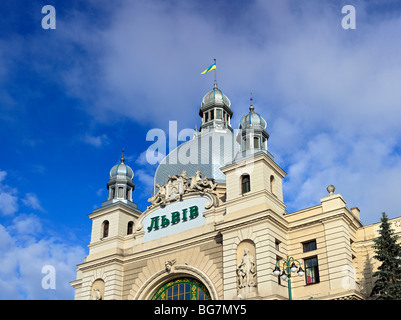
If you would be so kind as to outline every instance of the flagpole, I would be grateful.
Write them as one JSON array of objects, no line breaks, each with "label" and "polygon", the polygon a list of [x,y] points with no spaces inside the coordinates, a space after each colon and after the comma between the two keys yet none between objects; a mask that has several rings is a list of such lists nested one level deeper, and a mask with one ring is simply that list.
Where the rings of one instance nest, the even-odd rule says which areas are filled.
[{"label": "flagpole", "polygon": [[[214,88],[217,88],[217,86],[216,73],[217,65],[215,65],[214,72],[215,73],[214,76]],[[214,59],[214,63],[216,64],[216,59]]]}]

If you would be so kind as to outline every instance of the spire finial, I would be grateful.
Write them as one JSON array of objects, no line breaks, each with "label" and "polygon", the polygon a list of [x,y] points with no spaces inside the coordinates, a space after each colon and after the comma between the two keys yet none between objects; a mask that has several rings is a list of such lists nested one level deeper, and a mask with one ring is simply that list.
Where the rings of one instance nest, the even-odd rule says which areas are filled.
[{"label": "spire finial", "polygon": [[251,91],[250,98],[251,103],[249,109],[251,112],[254,111],[253,100],[252,93]]},{"label": "spire finial", "polygon": [[121,163],[124,163],[125,160],[124,155],[124,147],[122,150],[122,157],[120,159]]}]

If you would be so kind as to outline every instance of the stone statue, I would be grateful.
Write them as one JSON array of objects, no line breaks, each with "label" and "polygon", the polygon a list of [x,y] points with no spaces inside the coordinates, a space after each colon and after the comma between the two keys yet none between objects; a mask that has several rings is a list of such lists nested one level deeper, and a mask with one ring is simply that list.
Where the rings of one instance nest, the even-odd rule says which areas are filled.
[{"label": "stone statue", "polygon": [[216,189],[217,184],[213,182],[214,181],[207,178],[208,177],[202,178],[201,175],[201,171],[197,169],[195,177],[191,177],[191,181],[187,189],[187,192],[196,191],[212,191]]},{"label": "stone statue", "polygon": [[256,282],[255,284],[254,278],[256,274],[254,257],[249,253],[249,249],[245,247],[244,252],[244,253],[242,257],[241,262],[237,268],[237,272],[239,284],[239,288],[252,287],[256,287]]},{"label": "stone statue", "polygon": [[91,296],[90,295],[90,300],[102,300],[101,294],[98,288],[96,287],[95,287]]},{"label": "stone statue", "polygon": [[168,174],[167,190],[166,188],[167,194],[167,200],[170,201],[174,201],[181,200],[187,186],[187,179],[188,181],[189,177],[187,177],[186,172],[184,169],[181,174],[177,174],[172,176]]},{"label": "stone statue", "polygon": [[159,204],[163,206],[166,205],[166,187],[165,185],[161,186],[158,184],[154,185],[159,189],[155,196],[152,197],[148,199],[148,203],[149,201],[152,205],[156,205]]},{"label": "stone statue", "polygon": [[168,175],[169,181],[172,180],[179,180],[177,179],[182,178],[185,182],[186,184],[189,177],[187,177],[186,170],[183,170],[181,174],[178,174],[171,176],[172,175]]}]

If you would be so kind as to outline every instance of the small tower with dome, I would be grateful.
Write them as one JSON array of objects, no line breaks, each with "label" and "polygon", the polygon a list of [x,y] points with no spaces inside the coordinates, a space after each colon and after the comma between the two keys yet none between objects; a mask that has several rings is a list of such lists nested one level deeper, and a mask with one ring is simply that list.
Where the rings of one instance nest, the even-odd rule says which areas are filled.
[{"label": "small tower with dome", "polygon": [[251,94],[249,112],[247,113],[241,118],[239,126],[240,132],[238,138],[242,151],[257,151],[261,150],[267,152],[267,142],[269,138],[269,134],[266,132],[266,128],[267,124],[261,115],[254,111],[252,92]]},{"label": "small tower with dome", "polygon": [[[259,113],[255,112],[255,108],[253,105],[253,98],[251,92],[249,111],[240,119],[239,130],[236,139],[240,146],[241,151],[237,153],[233,162],[225,166],[220,169],[226,176],[227,201],[236,201],[244,197],[259,196],[258,201],[250,200],[250,203],[254,203],[263,206],[267,209],[271,209],[282,214],[285,214],[285,205],[283,199],[282,181],[286,174],[275,162],[273,155],[268,151],[267,142],[270,136],[266,131],[267,124],[265,120]],[[227,209],[227,214],[232,210],[228,204]]]},{"label": "small tower with dome", "polygon": [[231,103],[229,99],[217,86],[217,82],[215,80],[213,89],[210,91],[203,97],[199,114],[202,119],[202,123],[199,131],[206,129],[212,130],[213,129],[227,129],[232,132],[233,130],[231,126],[231,120],[233,113],[230,107]]},{"label": "small tower with dome", "polygon": [[110,172],[110,177],[107,183],[107,188],[109,192],[107,200],[103,202],[101,207],[96,209],[88,216],[92,221],[91,241],[89,247],[90,253],[86,260],[94,259],[99,255],[113,255],[123,250],[123,244],[122,239],[130,239],[135,229],[135,223],[142,213],[134,202],[132,197],[135,186],[133,182],[134,172],[125,162],[124,148],[119,163],[113,166]]},{"label": "small tower with dome", "polygon": [[122,155],[120,159],[120,163],[112,167],[110,171],[110,178],[107,184],[107,189],[109,190],[108,201],[113,202],[121,201],[127,203],[128,201],[132,203],[132,193],[134,190],[135,186],[132,181],[134,176],[133,170],[129,166],[125,164],[124,149],[122,151]]}]

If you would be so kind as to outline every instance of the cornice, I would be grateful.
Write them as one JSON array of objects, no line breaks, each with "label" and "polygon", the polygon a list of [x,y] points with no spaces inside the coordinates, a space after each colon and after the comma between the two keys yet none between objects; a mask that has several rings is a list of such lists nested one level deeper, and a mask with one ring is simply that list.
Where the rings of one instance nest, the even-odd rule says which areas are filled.
[{"label": "cornice", "polygon": [[104,215],[105,215],[117,210],[120,210],[130,215],[136,216],[137,218],[143,213],[139,209],[131,207],[122,202],[117,202],[108,206],[99,208],[93,211],[93,212],[87,215],[91,219]]},{"label": "cornice", "polygon": [[256,198],[260,196],[265,196],[275,204],[280,207],[282,207],[284,211],[286,207],[286,206],[284,202],[283,202],[277,197],[265,189],[261,190],[248,192],[237,197],[229,200],[227,200],[220,206],[225,206],[225,207],[237,204],[245,201],[247,202],[251,202],[253,198]]},{"label": "cornice", "polygon": [[95,268],[103,267],[112,264],[120,264],[121,266],[124,264],[124,260],[122,258],[119,254],[113,254],[111,255],[105,256],[101,258],[97,258],[97,259],[82,263],[77,265],[78,269],[82,271],[86,271]]},{"label": "cornice", "polygon": [[296,220],[298,221],[289,222],[289,232],[299,229],[303,228],[308,227],[317,223],[323,223],[331,220],[340,219],[338,218],[344,219],[346,223],[356,231],[356,230],[360,228],[356,223],[356,220],[346,207],[341,208],[317,214],[311,217],[306,217],[303,219]]},{"label": "cornice", "polygon": [[227,165],[219,169],[224,173],[227,174],[227,172],[231,171],[239,167],[249,165],[250,160],[255,163],[259,161],[264,161],[277,171],[277,173],[283,177],[284,178],[287,174],[278,164],[265,153],[261,152],[257,154],[256,155],[252,154],[236,162]]},{"label": "cornice", "polygon": [[246,226],[267,220],[269,220],[285,232],[289,231],[288,230],[288,222],[281,218],[279,214],[276,213],[270,209],[264,210],[249,214],[245,215],[247,216],[240,217],[234,220],[226,221],[221,221],[215,224],[216,231],[222,232],[223,233],[227,231],[231,231],[242,228]]},{"label": "cornice", "polygon": [[198,235],[194,237],[179,241],[179,246],[176,241],[152,248],[142,250],[141,252],[136,252],[125,254],[124,251],[120,254],[114,254],[99,258],[83,263],[78,266],[80,270],[84,270],[109,264],[114,263],[119,263],[123,264],[128,263],[135,261],[140,261],[148,259],[157,256],[165,254],[169,252],[178,251],[192,247],[196,247],[209,241],[216,241],[216,237],[219,233],[215,230]]}]

